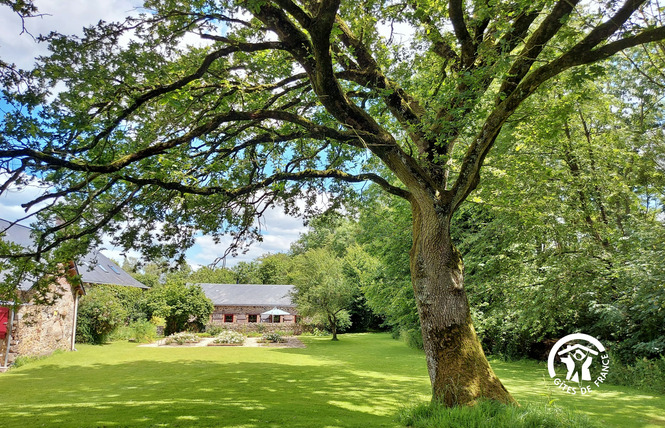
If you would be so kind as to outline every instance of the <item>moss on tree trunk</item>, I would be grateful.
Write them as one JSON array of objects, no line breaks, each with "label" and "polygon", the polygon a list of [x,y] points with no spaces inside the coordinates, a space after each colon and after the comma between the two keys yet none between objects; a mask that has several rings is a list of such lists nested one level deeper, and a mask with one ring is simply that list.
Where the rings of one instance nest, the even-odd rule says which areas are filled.
[{"label": "moss on tree trunk", "polygon": [[449,218],[446,211],[433,207],[423,210],[421,205],[412,204],[414,225],[413,246],[410,254],[412,281],[420,318],[425,352],[432,387],[433,399],[449,406],[458,405],[472,405],[480,398],[488,398],[507,403],[516,403],[492,370],[473,327],[467,298],[464,288],[464,267],[461,255],[453,245],[450,237]]}]

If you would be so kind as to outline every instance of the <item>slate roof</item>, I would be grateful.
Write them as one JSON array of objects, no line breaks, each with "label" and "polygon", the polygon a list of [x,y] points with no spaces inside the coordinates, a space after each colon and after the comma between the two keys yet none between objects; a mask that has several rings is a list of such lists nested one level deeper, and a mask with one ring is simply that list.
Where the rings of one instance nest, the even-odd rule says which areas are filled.
[{"label": "slate roof", "polygon": [[221,284],[204,283],[199,284],[208,298],[212,301],[215,306],[258,306],[281,307],[296,307],[291,298],[291,293],[294,289],[294,285],[267,285],[245,284]]},{"label": "slate roof", "polygon": [[[5,241],[20,245],[26,248],[30,248],[33,243],[31,236],[31,228],[16,224],[12,226],[10,222],[0,219],[0,234],[4,235],[0,238]],[[20,282],[17,288],[21,291],[26,291],[30,289],[37,280],[29,277]],[[6,276],[4,272],[0,271],[0,281],[4,280]]]},{"label": "slate roof", "polygon": [[128,286],[146,289],[149,288],[134,278],[110,259],[100,252],[96,250],[86,255],[77,265],[77,268],[83,283],[98,284],[104,284]]},{"label": "slate roof", "polygon": [[[83,257],[76,266],[83,283],[94,284],[106,284],[136,287],[145,289],[149,288],[132,277],[115,263],[98,251],[95,250]],[[1,239],[20,245],[25,248],[30,248],[35,244],[31,235],[32,230],[28,227],[17,224],[12,225],[11,222],[0,219],[0,234],[5,234]],[[24,280],[19,285],[20,291],[28,291],[33,285],[35,280]],[[0,280],[4,279],[4,274],[0,271]]]}]

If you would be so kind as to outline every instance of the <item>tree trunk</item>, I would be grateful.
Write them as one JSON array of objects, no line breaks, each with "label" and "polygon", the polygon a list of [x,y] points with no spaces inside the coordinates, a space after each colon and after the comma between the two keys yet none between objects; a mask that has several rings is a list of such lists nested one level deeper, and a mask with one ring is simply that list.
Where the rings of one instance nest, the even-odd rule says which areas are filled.
[{"label": "tree trunk", "polygon": [[459,405],[472,405],[481,397],[497,400],[506,403],[516,403],[494,373],[486,358],[472,324],[468,301],[463,284],[464,268],[461,255],[452,243],[450,235],[450,209],[432,204],[426,207],[412,201],[413,221],[413,245],[410,255],[412,281],[421,323],[423,340],[434,400],[439,401],[448,406]]},{"label": "tree trunk", "polygon": [[331,341],[338,341],[337,332],[337,321],[335,316],[329,316],[329,322],[331,326],[332,337]]}]

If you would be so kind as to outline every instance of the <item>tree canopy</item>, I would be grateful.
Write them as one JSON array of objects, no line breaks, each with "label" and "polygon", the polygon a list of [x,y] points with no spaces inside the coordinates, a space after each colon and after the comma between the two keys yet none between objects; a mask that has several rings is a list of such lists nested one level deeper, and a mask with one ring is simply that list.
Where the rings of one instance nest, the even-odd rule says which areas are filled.
[{"label": "tree canopy", "polygon": [[[572,67],[594,63],[624,49],[665,37],[658,5],[643,1],[611,2],[601,5],[567,1],[517,2],[497,5],[480,2],[344,3],[339,1],[300,4],[282,0],[276,2],[146,1],[148,13],[119,23],[101,22],[79,38],[56,34],[44,36],[53,51],[18,83],[6,82],[4,99],[16,108],[4,117],[0,150],[3,170],[10,174],[3,186],[19,185],[32,175],[50,184],[49,192],[26,206],[66,198],[69,203],[49,205],[48,220],[65,219],[63,224],[43,228],[58,239],[74,238],[103,229],[118,236],[118,242],[154,254],[156,239],[167,256],[190,244],[194,230],[215,234],[231,231],[251,236],[253,220],[269,203],[284,202],[289,210],[298,211],[289,201],[308,192],[344,193],[348,182],[374,181],[390,193],[405,197],[426,188],[458,206],[477,185],[480,166],[507,118],[546,80]],[[376,163],[379,159],[404,183],[400,187],[379,176]],[[20,11],[37,13],[23,3],[9,4]],[[204,42],[189,46],[192,34]],[[37,250],[53,248],[52,239]]]},{"label": "tree canopy", "polygon": [[[85,245],[105,232],[124,248],[137,248],[149,256],[175,257],[192,244],[195,233],[234,234],[238,244],[259,238],[260,231],[253,221],[272,204],[281,203],[289,213],[315,213],[317,194],[326,193],[333,208],[355,191],[354,183],[372,182],[391,195],[408,200],[412,212],[413,243],[410,255],[410,271],[435,398],[450,405],[473,402],[480,396],[513,401],[488,365],[474,331],[464,285],[464,264],[451,239],[450,220],[480,182],[481,168],[503,129],[545,84],[568,70],[576,69],[584,78],[598,72],[598,63],[625,49],[665,39],[662,7],[655,1],[631,0],[590,3],[577,0],[490,2],[475,0],[380,2],[264,0],[146,0],[146,14],[117,23],[102,22],[85,30],[83,38],[54,34],[46,36],[52,55],[40,59],[36,69],[6,78],[5,101],[13,107],[4,117],[0,142],[0,166],[7,175],[0,192],[36,177],[50,185],[45,194],[26,204],[26,209],[40,204],[39,241],[31,256],[46,252],[73,238]],[[302,211],[294,201],[304,198],[308,201]],[[528,137],[518,141],[528,148]]]}]

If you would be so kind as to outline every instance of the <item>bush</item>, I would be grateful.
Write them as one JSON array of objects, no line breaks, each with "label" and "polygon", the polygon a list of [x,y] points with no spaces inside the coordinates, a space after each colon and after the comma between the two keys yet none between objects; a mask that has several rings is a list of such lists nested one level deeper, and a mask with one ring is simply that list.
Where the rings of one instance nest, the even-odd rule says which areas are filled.
[{"label": "bush", "polygon": [[287,341],[286,340],[281,334],[277,332],[272,332],[274,333],[266,333],[262,335],[262,342],[280,343],[284,343]]},{"label": "bush", "polygon": [[173,344],[182,345],[192,343],[197,343],[201,340],[196,334],[188,332],[179,332],[181,333],[176,333],[169,336],[165,339],[165,344]]},{"label": "bush", "polygon": [[171,282],[161,287],[150,290],[146,293],[146,310],[150,316],[156,316],[165,318],[165,334],[169,335],[181,331],[191,329],[202,330],[214,308],[211,301],[207,298],[200,287],[177,282]]},{"label": "bush", "polygon": [[490,400],[479,401],[475,406],[462,406],[450,408],[438,403],[429,403],[402,410],[398,416],[399,422],[406,426],[417,428],[459,427],[464,428],[483,428],[487,427],[500,428],[525,428],[529,427],[550,428],[564,427],[571,428],[598,427],[584,415],[576,414],[572,412],[555,407],[534,406],[530,405],[519,407],[504,404]]},{"label": "bush", "polygon": [[155,340],[157,336],[157,326],[149,321],[145,320],[139,320],[131,323],[129,326],[131,333],[132,339],[140,343],[147,343],[151,342]]},{"label": "bush", "polygon": [[416,349],[424,349],[422,334],[420,329],[402,328],[399,333],[400,339],[406,343],[410,347]]},{"label": "bush", "polygon": [[128,341],[133,339],[133,333],[130,327],[123,325],[124,326],[119,326],[115,329],[107,336],[107,340],[111,342],[120,341]]},{"label": "bush", "polygon": [[229,330],[224,330],[216,336],[212,343],[219,344],[240,344],[238,345],[244,344],[246,337],[241,333]]},{"label": "bush", "polygon": [[207,326],[206,324],[205,332],[209,334],[211,336],[217,336],[221,333],[225,331],[226,331],[226,329],[219,325],[213,324],[208,324]]},{"label": "bush", "polygon": [[97,285],[94,287],[104,288],[110,292],[126,311],[124,323],[129,323],[146,318],[145,309],[145,294],[143,289],[134,287],[114,285]]},{"label": "bush", "polygon": [[85,296],[81,298],[78,311],[77,334],[77,342],[82,342],[100,344],[105,342],[108,338],[110,333],[123,323],[127,315],[126,310],[111,291],[102,287],[92,287]]},{"label": "bush", "polygon": [[645,358],[637,360],[631,365],[623,365],[611,357],[611,367],[607,378],[607,382],[617,385],[631,386],[641,390],[661,394],[665,394],[665,356],[662,356],[658,359],[654,359],[650,360]]}]

